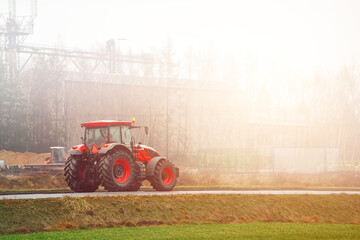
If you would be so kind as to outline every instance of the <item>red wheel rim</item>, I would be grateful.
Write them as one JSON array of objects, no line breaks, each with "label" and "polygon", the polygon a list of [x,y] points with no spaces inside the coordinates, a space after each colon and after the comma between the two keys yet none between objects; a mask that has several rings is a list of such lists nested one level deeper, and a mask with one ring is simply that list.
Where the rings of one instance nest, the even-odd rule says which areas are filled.
[{"label": "red wheel rim", "polygon": [[170,167],[167,167],[163,168],[161,176],[162,176],[162,180],[165,185],[169,185],[172,182],[173,178],[173,172],[171,168]]},{"label": "red wheel rim", "polygon": [[116,181],[120,183],[123,183],[127,181],[129,177],[130,173],[130,169],[129,165],[125,159],[117,159],[114,164],[113,167],[113,174]]}]

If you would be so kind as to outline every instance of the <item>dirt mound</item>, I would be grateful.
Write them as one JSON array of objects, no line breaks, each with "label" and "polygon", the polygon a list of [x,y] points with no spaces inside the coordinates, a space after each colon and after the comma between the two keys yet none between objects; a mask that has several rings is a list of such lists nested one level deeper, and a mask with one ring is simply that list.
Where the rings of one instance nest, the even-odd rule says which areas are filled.
[{"label": "dirt mound", "polygon": [[0,150],[0,160],[4,160],[5,165],[20,165],[22,166],[26,164],[44,164],[44,160],[52,154],[49,153],[43,153],[39,154],[30,152],[26,152],[24,153],[8,151],[4,150]]}]

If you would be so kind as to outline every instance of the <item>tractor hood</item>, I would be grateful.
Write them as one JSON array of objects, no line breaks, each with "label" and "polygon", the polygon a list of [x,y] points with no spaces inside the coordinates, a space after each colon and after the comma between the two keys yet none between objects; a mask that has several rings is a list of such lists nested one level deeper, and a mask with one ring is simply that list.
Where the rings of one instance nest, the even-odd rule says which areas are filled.
[{"label": "tractor hood", "polygon": [[160,154],[154,149],[146,145],[140,144],[141,143],[134,145],[133,149],[134,153],[134,154],[139,160],[143,161],[147,161],[147,162],[151,160],[151,159],[155,157],[160,156]]},{"label": "tractor hood", "polygon": [[159,156],[160,155],[156,150],[149,146],[142,144],[138,144],[134,145],[134,150],[146,150],[154,152]]}]

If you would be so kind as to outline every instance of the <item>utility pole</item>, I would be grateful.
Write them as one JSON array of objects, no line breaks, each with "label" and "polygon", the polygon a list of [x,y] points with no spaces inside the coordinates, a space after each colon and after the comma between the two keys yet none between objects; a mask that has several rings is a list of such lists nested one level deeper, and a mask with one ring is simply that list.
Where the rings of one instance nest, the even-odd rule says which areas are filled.
[{"label": "utility pole", "polygon": [[0,13],[0,51],[1,61],[4,61],[6,68],[6,74],[5,81],[8,87],[6,93],[2,91],[0,94],[5,95],[5,98],[8,98],[8,102],[1,103],[7,114],[0,117],[0,121],[9,129],[8,132],[6,147],[9,147],[11,142],[16,138],[17,131],[15,130],[22,124],[27,121],[27,116],[19,116],[25,113],[23,107],[20,102],[23,95],[19,90],[19,78],[18,80],[20,65],[19,50],[27,37],[29,35],[33,33],[34,20],[36,17],[36,10],[37,0],[28,0],[31,4],[31,14],[26,16],[17,16],[16,11],[17,9],[16,4],[16,0],[8,0],[8,13]]},{"label": "utility pole", "polygon": [[117,68],[117,73],[121,73],[121,58],[120,45],[120,41],[124,41],[128,39],[124,38],[118,38],[117,54],[118,59],[117,63],[118,61]]},{"label": "utility pole", "polygon": [[169,101],[169,72],[168,67],[167,65],[166,74],[166,157],[168,160],[168,151],[169,133],[169,107],[168,109]]},{"label": "utility pole", "polygon": [[8,6],[9,10],[8,14],[0,14],[0,35],[4,35],[4,43],[2,43],[2,50],[6,56],[6,61],[8,65],[8,77],[10,81],[14,80],[18,74],[19,67],[18,60],[19,62],[18,50],[27,37],[29,35],[33,33],[34,20],[37,14],[37,0],[29,0],[31,4],[31,16],[16,16],[16,0],[9,0]]}]

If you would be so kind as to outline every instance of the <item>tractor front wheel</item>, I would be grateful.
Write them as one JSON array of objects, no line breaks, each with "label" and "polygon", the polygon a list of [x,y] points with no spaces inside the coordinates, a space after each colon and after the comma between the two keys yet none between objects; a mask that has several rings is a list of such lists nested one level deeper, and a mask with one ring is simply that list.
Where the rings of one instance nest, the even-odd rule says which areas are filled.
[{"label": "tractor front wheel", "polygon": [[127,191],[135,181],[135,174],[134,169],[135,171],[134,161],[131,155],[124,151],[120,150],[116,150],[106,154],[107,155],[103,156],[100,162],[100,169],[99,174],[101,182],[105,189],[109,191]]},{"label": "tractor front wheel", "polygon": [[90,165],[86,162],[81,160],[81,156],[70,156],[67,160],[65,164],[64,172],[65,180],[70,189],[76,192],[93,192],[97,190],[100,184],[94,175]]},{"label": "tractor front wheel", "polygon": [[151,177],[150,181],[153,188],[158,191],[169,191],[173,189],[176,184],[177,178],[175,167],[171,162],[164,159],[161,159],[157,164],[154,171],[154,175]]}]

